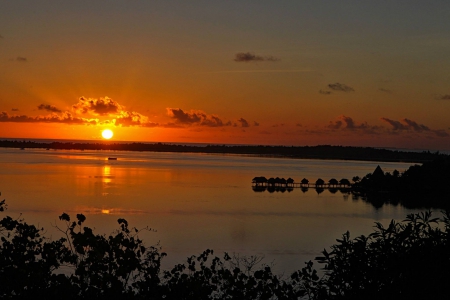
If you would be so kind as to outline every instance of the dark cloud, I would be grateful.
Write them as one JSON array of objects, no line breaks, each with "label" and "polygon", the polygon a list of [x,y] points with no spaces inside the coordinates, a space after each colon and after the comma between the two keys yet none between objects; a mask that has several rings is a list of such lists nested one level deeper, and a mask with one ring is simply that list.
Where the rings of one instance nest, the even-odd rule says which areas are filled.
[{"label": "dark cloud", "polygon": [[43,116],[31,117],[24,115],[15,115],[11,116],[5,112],[0,112],[0,122],[5,122],[28,123],[55,123],[78,124],[96,124],[99,122],[94,119],[87,119],[75,117],[70,113],[66,112],[60,115],[54,114],[47,116]]},{"label": "dark cloud", "polygon": [[445,94],[443,95],[437,95],[436,94],[435,99],[440,100],[450,100],[450,94]]},{"label": "dark cloud", "polygon": [[333,92],[325,90],[324,90],[320,89],[322,90],[319,90],[319,93],[325,95],[329,95]]},{"label": "dark cloud", "polygon": [[55,113],[63,112],[61,110],[56,107],[52,105],[44,104],[40,104],[37,108],[40,110],[45,110],[51,112],[57,112]]},{"label": "dark cloud", "polygon": [[255,121],[254,122],[254,126],[259,126],[261,124]]},{"label": "dark cloud", "polygon": [[248,127],[250,126],[248,122],[248,121],[242,118],[241,118],[237,120],[241,125],[241,127]]},{"label": "dark cloud", "polygon": [[27,62],[28,61],[27,58],[18,56],[15,60],[18,62]]},{"label": "dark cloud", "polygon": [[392,90],[383,88],[379,88],[379,91],[390,94],[394,93],[393,92]]},{"label": "dark cloud", "polygon": [[11,110],[15,112],[19,111],[19,109],[17,108],[12,108]]},{"label": "dark cloud", "polygon": [[426,131],[430,131],[430,128],[422,124],[419,124],[416,122],[405,118],[405,119],[402,120],[408,127],[413,129],[415,131],[419,132]]},{"label": "dark cloud", "polygon": [[191,110],[190,112],[186,112],[179,108],[167,108],[167,112],[168,116],[174,119],[177,124],[188,125],[195,125],[211,127],[215,127],[230,126],[232,122],[224,122],[216,115],[209,115],[202,111],[198,110]]},{"label": "dark cloud", "polygon": [[450,136],[445,130],[433,130],[434,133],[439,137],[446,137]]},{"label": "dark cloud", "polygon": [[399,121],[394,120],[382,117],[381,120],[387,123],[392,126],[392,130],[395,132],[402,131],[411,131],[419,133],[426,132],[431,132],[435,134],[439,137],[446,137],[450,136],[446,131],[441,129],[435,130],[431,129],[427,126],[422,124],[420,124],[415,121],[406,118]]},{"label": "dark cloud", "polygon": [[382,117],[381,120],[387,123],[393,127],[392,129],[396,131],[399,130],[406,130],[408,129],[407,126],[398,121],[389,119],[387,118]]},{"label": "dark cloud", "polygon": [[330,121],[328,125],[327,124],[327,128],[334,130],[340,129],[347,130],[361,130],[366,133],[371,134],[377,134],[380,128],[377,126],[372,126],[367,123],[368,122],[357,123],[350,117],[344,115],[340,115],[335,121]]},{"label": "dark cloud", "polygon": [[328,84],[328,88],[329,88],[334,91],[351,92],[356,91],[353,88],[345,84],[337,83],[333,83],[335,84]]},{"label": "dark cloud", "polygon": [[359,127],[355,125],[355,123],[351,117],[348,117],[344,115],[342,115],[338,117],[338,120],[334,121],[330,121],[328,126],[327,127],[331,129],[341,129],[339,128],[354,129]]},{"label": "dark cloud", "polygon": [[103,116],[119,114],[123,111],[123,107],[115,101],[108,97],[100,98],[99,99],[91,98],[80,97],[78,103],[72,106],[75,111],[80,114],[90,114]]},{"label": "dark cloud", "polygon": [[118,126],[128,127],[129,126],[141,126],[147,122],[147,118],[144,116],[136,112],[122,111],[117,117],[115,120],[114,124]]},{"label": "dark cloud", "polygon": [[265,61],[274,62],[279,61],[279,59],[273,56],[264,56],[256,55],[250,52],[239,52],[241,53],[236,53],[235,56],[234,61],[238,62],[242,62]]}]

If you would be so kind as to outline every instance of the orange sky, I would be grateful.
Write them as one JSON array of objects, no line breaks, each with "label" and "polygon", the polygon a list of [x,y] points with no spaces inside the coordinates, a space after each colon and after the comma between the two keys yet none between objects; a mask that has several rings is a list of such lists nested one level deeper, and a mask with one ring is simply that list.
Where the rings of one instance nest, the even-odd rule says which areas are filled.
[{"label": "orange sky", "polygon": [[65,0],[50,4],[40,4],[28,1],[8,1],[0,4],[0,138],[40,138],[98,140],[102,129],[109,128],[115,132],[113,140],[130,141],[254,144],[311,145],[322,144],[391,147],[438,150],[450,150],[450,21],[450,5],[442,1],[405,1],[368,3],[359,1],[317,1],[310,3],[295,1],[129,1],[111,0],[107,4]]}]

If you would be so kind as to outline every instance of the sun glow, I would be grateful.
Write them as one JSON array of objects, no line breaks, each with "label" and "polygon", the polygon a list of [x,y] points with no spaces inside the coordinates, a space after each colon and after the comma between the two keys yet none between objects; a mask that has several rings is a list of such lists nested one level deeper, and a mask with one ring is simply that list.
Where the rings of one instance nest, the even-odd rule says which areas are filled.
[{"label": "sun glow", "polygon": [[105,139],[111,139],[113,137],[113,133],[110,129],[106,129],[102,131],[102,137]]}]

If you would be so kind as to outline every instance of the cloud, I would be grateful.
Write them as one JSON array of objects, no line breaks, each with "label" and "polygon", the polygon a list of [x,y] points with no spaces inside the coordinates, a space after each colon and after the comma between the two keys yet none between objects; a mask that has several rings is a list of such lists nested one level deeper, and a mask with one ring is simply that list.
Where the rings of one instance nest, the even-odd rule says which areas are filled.
[{"label": "cloud", "polygon": [[[24,115],[10,115],[3,111],[0,116],[0,122],[20,122],[37,123],[35,122],[54,123],[81,124],[89,125],[100,124],[112,124],[116,126],[130,126],[153,127],[159,126],[158,123],[149,122],[148,117],[137,112],[124,110],[126,108],[108,97],[98,99],[90,98],[80,97],[75,105],[72,106],[73,111],[64,111],[64,112],[52,105],[45,104],[41,104],[36,108],[50,112],[52,114],[45,116],[38,116],[32,117]],[[102,120],[95,118],[86,118],[81,116],[86,115],[103,116]],[[110,119],[104,119],[104,117],[109,117]]]},{"label": "cloud", "polygon": [[439,137],[446,137],[450,136],[445,130],[441,130],[442,129],[438,130],[433,130],[434,133]]},{"label": "cloud", "polygon": [[337,83],[333,83],[335,84],[328,84],[328,88],[329,88],[334,91],[351,92],[356,91],[353,88],[345,84]]},{"label": "cloud", "polygon": [[248,121],[242,118],[241,118],[237,120],[241,125],[241,127],[248,127],[250,126],[248,122]]},{"label": "cloud", "polygon": [[181,125],[195,125],[211,127],[215,127],[230,126],[232,122],[225,122],[220,119],[217,115],[209,115],[204,112],[200,110],[191,110],[190,112],[186,112],[179,108],[166,108],[168,116],[175,120],[175,123]]},{"label": "cloud", "polygon": [[371,134],[376,134],[378,133],[380,128],[377,126],[370,125],[366,122],[359,123],[359,124],[354,121],[353,118],[344,115],[340,115],[335,121],[330,121],[328,125],[327,124],[327,128],[334,130],[340,129],[347,130],[361,130],[366,133]]},{"label": "cloud", "polygon": [[320,89],[322,90],[319,90],[319,93],[325,95],[329,95],[333,92],[325,90],[324,90]]},{"label": "cloud", "polygon": [[72,107],[77,113],[82,114],[90,114],[99,116],[103,116],[119,114],[123,111],[123,107],[115,101],[110,98],[106,96],[107,97],[97,99],[95,98],[90,98],[80,97],[77,104],[73,105]]},{"label": "cloud", "polygon": [[61,110],[52,105],[41,104],[37,107],[39,111],[40,110],[45,110],[51,112],[58,112],[56,113],[62,112]]},{"label": "cloud", "polygon": [[394,92],[392,90],[383,88],[379,88],[378,90],[385,93],[391,94]]},{"label": "cloud", "polygon": [[69,112],[64,112],[62,115],[52,114],[48,116],[43,116],[31,117],[24,115],[15,115],[11,116],[5,112],[0,112],[0,122],[5,122],[28,123],[55,123],[78,124],[97,124],[99,120],[93,119],[88,119],[75,117]]},{"label": "cloud", "polygon": [[355,125],[355,123],[351,117],[348,117],[344,115],[342,115],[338,117],[338,120],[329,122],[328,128],[333,129],[337,129],[341,128],[352,129],[358,128],[359,127]]},{"label": "cloud", "polygon": [[431,132],[438,136],[439,137],[446,137],[450,136],[446,131],[441,129],[435,130],[431,129],[427,126],[423,124],[420,124],[415,121],[406,118],[399,121],[394,120],[382,117],[381,120],[387,123],[392,126],[392,130],[395,132],[402,131],[411,131],[419,133],[426,132]]},{"label": "cloud", "polygon": [[442,95],[436,95],[435,98],[437,100],[450,100],[450,94],[446,94]]},{"label": "cloud", "polygon": [[15,111],[19,111],[19,109],[17,108],[13,108],[10,110]]},{"label": "cloud", "polygon": [[381,120],[387,123],[392,126],[392,130],[396,131],[403,130],[407,130],[409,129],[407,125],[408,124],[404,124],[399,121],[394,120],[382,117]]},{"label": "cloud", "polygon": [[132,126],[140,126],[147,123],[148,122],[148,118],[136,112],[122,111],[121,111],[119,115],[114,120],[114,124],[117,126],[121,126],[125,127]]},{"label": "cloud", "polygon": [[281,60],[273,56],[264,56],[256,55],[250,52],[239,52],[241,53],[236,53],[235,56],[234,61],[239,62],[245,62],[264,61],[275,62]]},{"label": "cloud", "polygon": [[19,56],[15,59],[17,62],[27,62],[28,61],[27,58]]},{"label": "cloud", "polygon": [[259,126],[261,124],[255,121],[254,122],[254,126]]},{"label": "cloud", "polygon": [[419,124],[416,122],[405,118],[405,119],[402,120],[408,127],[413,129],[415,131],[419,132],[426,131],[430,131],[430,128],[422,124]]}]

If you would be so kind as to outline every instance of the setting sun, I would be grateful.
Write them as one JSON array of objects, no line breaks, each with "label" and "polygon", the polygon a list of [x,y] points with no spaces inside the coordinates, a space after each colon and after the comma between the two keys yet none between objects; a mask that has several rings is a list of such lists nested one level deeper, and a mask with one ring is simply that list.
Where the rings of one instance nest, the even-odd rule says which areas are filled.
[{"label": "setting sun", "polygon": [[102,131],[102,137],[105,139],[111,139],[113,135],[113,133],[110,129],[106,129]]}]

